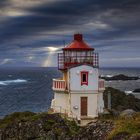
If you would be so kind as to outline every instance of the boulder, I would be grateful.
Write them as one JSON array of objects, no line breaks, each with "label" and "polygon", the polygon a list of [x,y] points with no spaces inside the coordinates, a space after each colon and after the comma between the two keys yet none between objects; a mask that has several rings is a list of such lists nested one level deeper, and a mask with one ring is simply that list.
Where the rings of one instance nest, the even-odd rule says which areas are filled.
[{"label": "boulder", "polygon": [[133,117],[133,116],[136,112],[132,109],[127,109],[123,111],[120,113],[121,118],[122,117],[129,118]]}]

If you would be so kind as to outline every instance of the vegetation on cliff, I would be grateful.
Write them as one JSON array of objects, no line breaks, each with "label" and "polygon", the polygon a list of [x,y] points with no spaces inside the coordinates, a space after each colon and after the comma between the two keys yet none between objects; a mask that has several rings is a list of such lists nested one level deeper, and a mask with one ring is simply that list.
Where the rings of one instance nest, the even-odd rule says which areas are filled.
[{"label": "vegetation on cliff", "polygon": [[140,113],[136,112],[138,113],[135,113],[130,116],[121,116],[117,118],[115,118],[113,122],[114,122],[114,128],[108,136],[108,138],[106,139],[111,140],[139,140],[140,138]]},{"label": "vegetation on cliff", "polygon": [[3,140],[66,140],[113,140],[123,140],[131,138],[131,140],[138,140],[135,138],[140,138],[140,113],[134,113],[131,117],[127,118],[127,116],[121,116],[117,118],[111,117],[113,118],[106,118],[102,117],[97,119],[96,122],[91,123],[86,126],[82,127],[78,126],[74,121],[70,121],[64,118],[62,118],[59,114],[37,113],[27,112],[23,112],[21,113],[14,113],[5,117],[4,119],[0,120],[0,139]]},{"label": "vegetation on cliff", "polygon": [[140,111],[140,99],[136,98],[135,97],[135,96],[131,94],[127,95],[122,91],[115,89],[111,87],[107,87],[105,91],[104,92],[104,98],[105,108],[107,108],[108,100],[107,101],[108,92],[112,93],[111,94],[111,103],[112,109],[116,110],[117,111],[122,111],[126,109],[132,109],[136,111]]},{"label": "vegetation on cliff", "polygon": [[0,140],[43,140],[51,140],[64,139],[69,138],[76,135],[79,131],[80,127],[73,121],[70,121],[63,118],[58,114],[50,114],[43,112],[45,113],[41,113],[23,112],[18,112],[14,113],[5,117],[4,119],[0,120]]}]

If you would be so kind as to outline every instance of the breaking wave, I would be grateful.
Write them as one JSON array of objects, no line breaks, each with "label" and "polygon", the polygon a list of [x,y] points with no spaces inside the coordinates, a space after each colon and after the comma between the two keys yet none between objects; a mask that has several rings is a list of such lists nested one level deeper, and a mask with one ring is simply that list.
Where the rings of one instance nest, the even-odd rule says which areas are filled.
[{"label": "breaking wave", "polygon": [[115,76],[113,75],[101,75],[101,77],[108,77],[109,78]]},{"label": "breaking wave", "polygon": [[129,94],[133,94],[133,91],[123,91],[128,95]]},{"label": "breaking wave", "polygon": [[17,79],[13,80],[10,80],[0,81],[0,85],[7,85],[17,83],[23,83],[27,82],[27,80],[21,79]]}]

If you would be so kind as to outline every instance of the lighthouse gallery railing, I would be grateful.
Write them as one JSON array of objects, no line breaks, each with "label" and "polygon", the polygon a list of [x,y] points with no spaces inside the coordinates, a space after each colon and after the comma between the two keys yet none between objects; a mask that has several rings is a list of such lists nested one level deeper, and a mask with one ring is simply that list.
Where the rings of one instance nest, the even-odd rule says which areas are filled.
[{"label": "lighthouse gallery railing", "polygon": [[53,79],[53,90],[65,91],[66,89],[66,82],[64,80],[58,79]]},{"label": "lighthouse gallery railing", "polygon": [[60,70],[64,70],[68,68],[69,67],[80,64],[88,64],[93,66],[94,67],[99,67],[99,58],[98,53],[94,53],[90,56],[66,56],[62,53],[59,53],[58,56],[58,69]]}]

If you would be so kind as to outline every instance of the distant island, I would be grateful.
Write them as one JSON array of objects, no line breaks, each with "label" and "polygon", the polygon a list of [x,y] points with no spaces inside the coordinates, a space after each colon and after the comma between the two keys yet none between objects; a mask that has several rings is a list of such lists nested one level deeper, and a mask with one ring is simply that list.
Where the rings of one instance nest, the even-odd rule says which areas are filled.
[{"label": "distant island", "polygon": [[140,93],[140,88],[133,90],[133,92],[138,93]]},{"label": "distant island", "polygon": [[113,76],[100,76],[101,78],[107,81],[121,80],[123,81],[130,80],[136,80],[140,79],[139,77],[135,76],[128,76],[121,74]]}]

